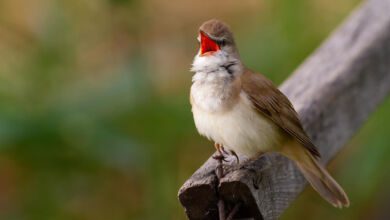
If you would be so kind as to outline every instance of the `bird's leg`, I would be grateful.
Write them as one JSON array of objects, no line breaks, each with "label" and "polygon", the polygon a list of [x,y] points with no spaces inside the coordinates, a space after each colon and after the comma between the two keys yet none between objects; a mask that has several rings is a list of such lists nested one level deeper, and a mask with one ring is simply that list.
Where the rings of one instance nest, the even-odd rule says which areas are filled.
[{"label": "bird's leg", "polygon": [[227,154],[228,154],[225,150],[223,146],[221,144],[217,143],[214,144],[216,145],[214,145],[218,153],[218,155],[214,155],[213,158],[214,159],[218,161],[221,161],[221,164],[223,160],[224,161],[226,162],[225,158],[224,153]]},{"label": "bird's leg", "polygon": [[224,150],[222,145],[218,143],[215,143],[215,147],[218,153],[219,154],[212,157],[219,162],[216,168],[216,173],[218,180],[222,179],[223,175],[224,177],[223,170],[223,161],[225,161],[225,157],[223,153]]}]

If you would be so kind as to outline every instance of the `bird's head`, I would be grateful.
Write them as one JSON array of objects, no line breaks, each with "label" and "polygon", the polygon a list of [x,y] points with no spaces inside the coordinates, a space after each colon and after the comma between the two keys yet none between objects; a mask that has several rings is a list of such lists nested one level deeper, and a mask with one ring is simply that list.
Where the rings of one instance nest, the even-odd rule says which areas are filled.
[{"label": "bird's head", "polygon": [[242,72],[243,66],[242,66],[232,33],[228,25],[222,22],[215,19],[213,19],[203,23],[200,27],[199,30],[198,40],[200,44],[200,48],[198,53],[195,57],[191,70],[194,72],[201,72],[205,73],[218,72],[226,72],[230,75],[235,75],[238,73]]},{"label": "bird's head", "polygon": [[200,44],[199,55],[202,56],[209,56],[221,51],[222,51],[230,55],[237,56],[238,58],[238,52],[237,52],[233,35],[228,25],[216,19],[212,19],[205,22],[200,26],[198,40]]}]

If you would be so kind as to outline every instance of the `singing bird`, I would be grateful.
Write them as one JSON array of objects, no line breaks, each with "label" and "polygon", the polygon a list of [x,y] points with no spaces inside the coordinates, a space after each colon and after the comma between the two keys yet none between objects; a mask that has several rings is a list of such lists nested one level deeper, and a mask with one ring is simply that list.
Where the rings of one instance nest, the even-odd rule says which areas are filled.
[{"label": "singing bird", "polygon": [[300,122],[297,114],[287,97],[272,84],[265,76],[254,72],[245,67],[241,60],[230,28],[224,23],[215,19],[204,22],[200,27],[198,38],[200,49],[193,62],[191,71],[194,72],[190,94],[193,116],[198,132],[216,143],[217,148],[222,148],[234,154],[243,155],[249,158],[256,158],[266,152],[278,152],[293,160],[304,176],[311,185],[323,198],[336,207],[349,207],[349,200],[345,192],[318,161],[320,155],[316,147],[305,132]]}]

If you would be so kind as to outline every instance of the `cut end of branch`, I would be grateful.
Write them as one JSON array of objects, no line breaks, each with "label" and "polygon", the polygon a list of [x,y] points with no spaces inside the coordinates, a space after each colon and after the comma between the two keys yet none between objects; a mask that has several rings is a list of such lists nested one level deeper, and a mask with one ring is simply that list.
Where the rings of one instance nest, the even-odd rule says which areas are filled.
[{"label": "cut end of branch", "polygon": [[215,184],[212,182],[208,182],[206,183],[201,183],[194,185],[188,186],[184,185],[179,192],[179,199],[181,203],[185,209],[186,215],[192,219],[206,219],[204,220],[213,219],[218,219],[218,213],[217,205],[218,198],[216,192]]}]

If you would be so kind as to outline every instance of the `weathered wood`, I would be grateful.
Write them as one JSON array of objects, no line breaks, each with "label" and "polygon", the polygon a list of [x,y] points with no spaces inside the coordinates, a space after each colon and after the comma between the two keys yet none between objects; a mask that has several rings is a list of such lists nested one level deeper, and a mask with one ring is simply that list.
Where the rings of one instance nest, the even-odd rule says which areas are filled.
[{"label": "weathered wood", "polygon": [[[345,144],[382,100],[386,97],[390,90],[390,0],[369,0],[353,13],[341,27],[337,29],[323,45],[299,67],[296,71],[280,88],[290,99],[298,112],[305,129],[322,154],[322,162],[325,163],[335,155]],[[179,198],[186,211],[187,215],[190,219],[216,219],[217,213],[217,189],[220,196],[227,202],[227,206],[231,207],[238,202],[242,204],[237,216],[241,218],[248,218],[272,220],[278,218],[281,214],[305,187],[306,181],[291,161],[275,153],[265,155],[257,160],[246,162],[244,166],[227,165],[226,169],[230,170],[217,187],[214,170],[217,162],[210,158],[182,187],[179,192]]]}]

